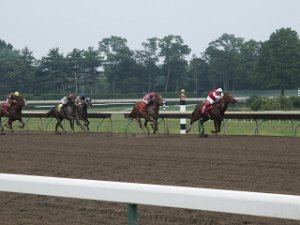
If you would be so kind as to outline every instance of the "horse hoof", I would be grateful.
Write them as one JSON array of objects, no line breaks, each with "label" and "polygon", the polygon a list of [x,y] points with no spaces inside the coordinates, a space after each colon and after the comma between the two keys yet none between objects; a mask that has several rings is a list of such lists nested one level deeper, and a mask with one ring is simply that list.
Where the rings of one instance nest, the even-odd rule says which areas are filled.
[{"label": "horse hoof", "polygon": [[203,138],[207,138],[209,136],[206,134],[200,134],[199,137]]}]

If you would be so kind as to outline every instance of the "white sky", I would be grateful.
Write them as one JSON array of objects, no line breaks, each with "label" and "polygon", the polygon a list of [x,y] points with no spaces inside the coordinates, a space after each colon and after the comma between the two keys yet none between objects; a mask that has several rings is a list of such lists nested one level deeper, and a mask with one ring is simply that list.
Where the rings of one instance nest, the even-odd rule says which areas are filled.
[{"label": "white sky", "polygon": [[22,49],[26,46],[32,51],[37,60],[46,55],[51,48],[57,47],[65,54],[76,48],[81,49],[86,49],[90,46],[98,47],[98,42],[113,35],[127,39],[130,50],[142,50],[141,43],[152,37],[160,38],[172,34],[181,36],[186,44],[192,49],[191,54],[199,55],[204,52],[210,42],[216,40],[224,33],[233,34],[246,40],[253,39],[257,41],[266,41],[272,32],[283,27],[290,27],[300,35],[300,0],[0,0],[0,39],[12,44],[16,49]]}]

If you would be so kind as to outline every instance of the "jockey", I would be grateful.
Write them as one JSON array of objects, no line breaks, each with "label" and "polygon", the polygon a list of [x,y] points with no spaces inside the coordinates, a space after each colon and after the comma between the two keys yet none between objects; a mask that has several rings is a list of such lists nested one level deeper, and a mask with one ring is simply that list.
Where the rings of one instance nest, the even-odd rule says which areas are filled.
[{"label": "jockey", "polygon": [[72,93],[71,92],[68,96],[64,96],[61,100],[62,107],[60,108],[62,108],[68,104],[69,102],[73,101],[74,102],[76,98],[76,95]]},{"label": "jockey", "polygon": [[147,94],[143,97],[143,100],[146,105],[147,106],[151,104],[151,102],[152,104],[156,96],[156,93],[155,92],[151,92]]},{"label": "jockey", "polygon": [[208,111],[208,109],[210,109],[213,104],[218,102],[219,101],[223,98],[223,92],[222,88],[217,88],[219,89],[216,89],[210,92],[209,93],[207,97],[207,101],[208,103],[206,106],[204,110]]},{"label": "jockey", "polygon": [[12,93],[9,94],[7,98],[7,102],[9,103],[9,106],[13,104],[13,103],[17,103],[17,102],[16,98],[20,96],[20,94],[17,90],[16,92]]},{"label": "jockey", "polygon": [[76,97],[75,102],[76,106],[77,105],[83,102],[86,98],[85,94],[83,93],[80,94],[80,95]]}]

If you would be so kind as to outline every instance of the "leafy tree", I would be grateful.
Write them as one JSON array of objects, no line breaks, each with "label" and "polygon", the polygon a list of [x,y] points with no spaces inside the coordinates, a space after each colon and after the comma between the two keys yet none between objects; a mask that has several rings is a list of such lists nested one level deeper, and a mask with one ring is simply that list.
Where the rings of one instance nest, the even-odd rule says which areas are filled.
[{"label": "leafy tree", "polygon": [[122,93],[127,92],[132,92],[135,90],[137,90],[139,78],[136,75],[135,70],[137,65],[134,59],[134,52],[130,50],[127,44],[127,40],[120,37],[112,36],[109,38],[104,38],[99,44],[99,48],[100,54],[104,54],[104,75],[107,79],[110,86],[110,90],[114,93],[118,92]]},{"label": "leafy tree", "polygon": [[261,50],[258,59],[256,71],[257,71],[256,84],[259,88],[276,89],[281,89],[281,94],[284,95],[284,89],[293,88],[299,87],[300,79],[300,42],[298,34],[290,28],[282,28],[272,33],[269,39],[262,44]]},{"label": "leafy tree", "polygon": [[69,80],[67,78],[68,72],[68,68],[67,63],[63,54],[59,53],[59,48],[52,48],[54,49],[50,49],[48,54],[46,57],[42,57],[40,64],[39,73],[39,77],[38,79],[41,86],[43,93],[44,91],[57,92],[67,94],[67,92],[73,92],[75,91],[74,84],[69,84]]},{"label": "leafy tree", "polygon": [[37,68],[37,62],[33,55],[32,51],[31,51],[26,47],[20,51],[20,56],[22,60],[22,76],[24,88],[24,91],[26,91],[26,93],[37,93],[35,92],[36,88],[36,80],[35,75]]},{"label": "leafy tree", "polygon": [[191,60],[190,61],[188,74],[189,84],[188,86],[191,87],[195,87],[189,91],[195,90],[193,91],[198,94],[200,94],[200,91],[208,90],[210,87],[210,83],[207,76],[208,69],[208,65],[206,63],[204,59],[193,56]]},{"label": "leafy tree", "polygon": [[249,40],[249,41],[242,43],[240,50],[240,54],[238,54],[238,59],[237,72],[235,78],[235,82],[234,89],[254,89],[256,88],[256,84],[254,84],[255,70],[257,60],[261,46],[261,42],[257,42],[254,40]]},{"label": "leafy tree", "polygon": [[13,48],[13,45],[9,44],[11,43],[6,43],[5,41],[0,39],[0,50],[5,49],[11,50],[12,52]]},{"label": "leafy tree", "polygon": [[135,57],[136,57],[138,64],[139,62],[142,66],[141,70],[142,69],[146,70],[143,72],[149,75],[144,77],[148,80],[148,92],[149,92],[155,88],[155,76],[158,72],[157,62],[159,61],[158,52],[157,54],[158,48],[158,38],[154,37],[154,38],[147,39],[148,42],[143,42],[142,45],[144,48],[144,50],[138,51],[136,51]]},{"label": "leafy tree", "polygon": [[97,80],[101,74],[99,70],[102,62],[102,58],[96,49],[95,51],[93,47],[89,47],[86,51],[83,52],[83,65],[84,73],[83,82],[84,86],[90,93],[95,94],[96,94],[96,85],[98,84]]},{"label": "leafy tree", "polygon": [[2,91],[6,93],[17,90],[24,92],[25,91],[28,93],[34,90],[34,82],[35,70],[33,66],[34,59],[32,55],[28,48],[24,48],[21,52],[13,49],[9,44],[7,47],[2,47],[0,50],[0,81],[1,85],[0,86]]},{"label": "leafy tree", "polygon": [[[185,45],[181,36],[168,35],[161,39],[159,42],[160,51],[159,56],[163,57],[164,61],[163,70],[165,72],[166,76],[164,88],[164,92],[167,93],[169,86],[171,90],[176,91],[179,87],[184,87],[185,83],[185,77],[187,70],[187,62],[184,57],[189,54],[191,50],[187,45]],[[170,78],[172,74],[172,79]]]},{"label": "leafy tree", "polygon": [[67,54],[66,58],[66,62],[68,66],[68,79],[70,82],[75,81],[75,93],[78,94],[78,83],[81,83],[80,80],[83,74],[83,52],[85,51],[77,49],[73,49],[71,53]]},{"label": "leafy tree", "polygon": [[238,60],[238,56],[240,52],[241,46],[243,42],[243,38],[237,38],[233,35],[230,35],[225,33],[221,37],[214,41],[210,43],[208,48],[206,50],[204,56],[209,66],[208,75],[211,82],[212,88],[222,87],[226,90],[230,90],[234,87],[235,83],[235,77],[237,73]]}]

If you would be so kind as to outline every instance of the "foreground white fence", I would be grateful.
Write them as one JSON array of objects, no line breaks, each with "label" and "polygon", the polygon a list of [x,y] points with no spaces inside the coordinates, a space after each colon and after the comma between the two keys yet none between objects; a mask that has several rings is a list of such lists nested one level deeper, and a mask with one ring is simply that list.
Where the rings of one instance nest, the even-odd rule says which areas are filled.
[{"label": "foreground white fence", "polygon": [[239,214],[300,220],[300,196],[277,194],[237,191],[200,188],[142,184],[76,179],[25,175],[8,174],[0,173],[0,192],[11,192],[64,197],[126,203],[130,205],[129,212],[135,215],[128,215],[131,219],[127,220],[129,224],[137,224],[137,207],[131,207],[139,204],[181,208]]}]

